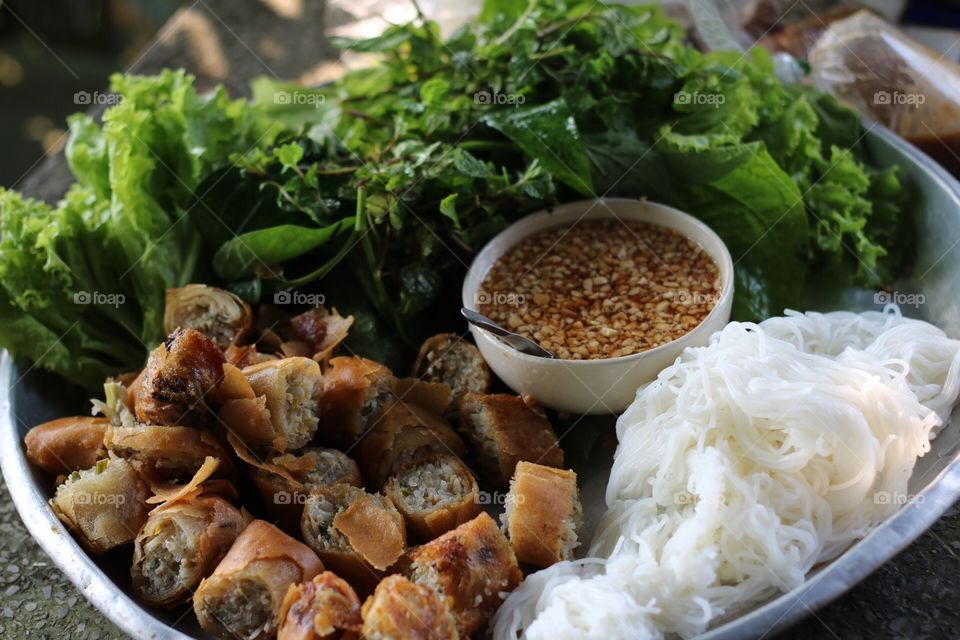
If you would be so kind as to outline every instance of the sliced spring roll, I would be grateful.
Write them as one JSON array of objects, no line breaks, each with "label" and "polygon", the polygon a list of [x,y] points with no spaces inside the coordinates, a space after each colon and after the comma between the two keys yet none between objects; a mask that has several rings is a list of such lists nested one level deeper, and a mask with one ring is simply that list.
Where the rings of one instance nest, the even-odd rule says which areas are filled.
[{"label": "sliced spring roll", "polygon": [[362,474],[369,487],[381,488],[389,475],[407,464],[419,455],[429,452],[446,453],[462,457],[466,449],[462,440],[442,418],[413,404],[397,401],[384,408],[376,423],[360,444],[358,458]]},{"label": "sliced spring roll", "polygon": [[104,436],[110,423],[109,419],[98,417],[66,417],[47,422],[32,428],[25,436],[26,456],[32,463],[51,473],[58,474],[87,469],[95,465],[97,461],[105,456]]},{"label": "sliced spring roll", "polygon": [[476,455],[481,471],[488,482],[499,487],[507,485],[519,461],[530,461],[557,468],[563,468],[563,450],[559,447],[556,435],[542,409],[520,397],[504,394],[489,394],[467,393],[461,397],[459,419],[460,429]]},{"label": "sliced spring roll", "polygon": [[478,485],[470,469],[458,458],[449,454],[433,454],[419,458],[392,475],[385,484],[384,492],[404,517],[412,533],[418,540],[425,541],[430,540],[474,518],[481,510]]},{"label": "sliced spring roll", "polygon": [[323,391],[323,381],[319,365],[309,358],[294,357],[269,361],[247,367],[241,371],[249,386],[248,391],[230,366],[225,367],[225,389],[219,389],[218,396],[223,402],[218,416],[225,426],[253,449],[271,448],[278,452],[299,449],[305,446],[313,439],[318,427],[321,395]]},{"label": "sliced spring roll", "polygon": [[335,485],[313,490],[305,501],[301,524],[303,539],[333,571],[348,581],[360,593],[365,595],[371,592],[377,581],[400,557],[406,549],[406,537],[403,518],[389,500],[378,494],[369,494],[360,489],[347,485]]},{"label": "sliced spring roll", "polygon": [[564,560],[571,560],[578,543],[578,531],[582,518],[582,512],[575,472],[522,461],[517,464],[501,519],[519,561],[543,568]]},{"label": "sliced spring roll", "polygon": [[220,495],[202,495],[194,498],[166,504],[152,512],[135,540],[131,573],[133,589],[136,595],[147,604],[160,607],[174,607],[188,601],[202,579],[211,573],[249,522],[249,518]]},{"label": "sliced spring roll", "polygon": [[118,456],[140,465],[144,465],[164,478],[175,479],[193,475],[201,466],[207,457],[218,458],[224,466],[229,459],[226,450],[212,433],[208,431],[189,427],[141,425],[132,427],[111,426],[105,434],[104,443],[107,448]]},{"label": "sliced spring roll", "polygon": [[319,447],[309,447],[296,454],[276,455],[266,460],[264,465],[251,469],[251,476],[262,496],[269,514],[277,520],[283,529],[292,533],[299,533],[304,500],[311,490],[338,484],[346,484],[358,487],[363,486],[359,469],[356,463],[344,453],[334,449]]},{"label": "sliced spring roll", "polygon": [[377,587],[372,597],[365,602],[362,609],[363,620],[362,637],[367,640],[456,640],[460,638],[454,617],[439,595],[430,588],[415,583],[400,575],[392,575],[384,579]]},{"label": "sliced spring roll", "polygon": [[453,613],[461,636],[468,637],[480,630],[502,603],[505,595],[513,590],[523,578],[515,555],[507,539],[487,513],[482,512],[477,517],[411,552],[409,576],[411,580],[436,591]]},{"label": "sliced spring roll", "polygon": [[167,290],[163,325],[165,333],[170,334],[179,328],[186,329],[196,329],[210,338],[222,349],[239,343],[250,334],[253,326],[253,316],[250,307],[238,296],[228,291],[201,284],[189,284],[184,287]]},{"label": "sliced spring roll", "polygon": [[310,581],[290,586],[282,604],[280,616],[281,620],[277,640],[351,640],[357,637],[362,625],[360,601],[356,593],[348,583],[331,572],[325,571]]},{"label": "sliced spring roll", "polygon": [[211,575],[203,580],[193,597],[194,611],[203,630],[221,638],[238,638],[249,640],[272,637],[276,632],[279,624],[280,607],[290,585],[309,580],[323,570],[323,564],[312,550],[265,521],[255,520],[244,529]]},{"label": "sliced spring roll", "polygon": [[202,333],[193,329],[174,331],[151,353],[141,382],[136,392],[135,411],[137,420],[144,424],[204,427],[210,423],[212,415],[209,410],[207,397],[218,385],[223,375],[224,356],[219,347],[209,338]]},{"label": "sliced spring roll", "polygon": [[394,398],[394,387],[396,379],[389,369],[373,361],[357,357],[335,357],[330,362],[331,367],[324,376],[324,391],[322,403],[323,423],[321,430],[325,440],[348,447],[364,434],[382,407]]},{"label": "sliced spring roll", "polygon": [[147,519],[149,490],[131,465],[121,458],[109,457],[99,461],[91,468],[73,473],[59,486],[50,502],[51,507],[60,520],[75,534],[82,545],[94,554],[101,554],[113,548],[133,541]]},{"label": "sliced spring roll", "polygon": [[339,343],[345,339],[353,322],[353,316],[341,317],[335,308],[330,312],[323,307],[309,310],[290,319],[287,344],[298,343],[304,345],[312,358],[319,361],[327,359]]},{"label": "sliced spring roll", "polygon": [[411,375],[422,380],[447,383],[452,391],[452,399],[446,413],[456,414],[458,410],[459,400],[466,392],[486,393],[491,383],[491,373],[477,347],[463,337],[450,333],[433,335],[422,344]]}]

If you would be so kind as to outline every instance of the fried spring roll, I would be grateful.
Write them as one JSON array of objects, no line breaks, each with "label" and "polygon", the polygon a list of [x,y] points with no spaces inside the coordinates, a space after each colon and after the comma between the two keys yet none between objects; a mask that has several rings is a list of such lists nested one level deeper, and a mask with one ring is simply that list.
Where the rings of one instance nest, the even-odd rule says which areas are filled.
[{"label": "fried spring roll", "polygon": [[280,617],[281,622],[276,640],[352,640],[357,637],[362,625],[360,601],[356,593],[348,583],[331,572],[325,571],[311,581],[290,586],[281,607]]},{"label": "fried spring roll", "polygon": [[341,317],[335,308],[330,312],[323,307],[309,310],[290,319],[289,338],[288,342],[297,342],[306,346],[312,358],[319,361],[327,359],[339,343],[345,339],[353,322],[353,316]]},{"label": "fried spring roll", "polygon": [[[323,382],[319,365],[309,358],[293,357],[259,363],[243,369],[242,373],[249,385],[249,391],[244,388],[229,365],[225,368],[225,386],[231,386],[230,391],[221,389],[218,394],[224,401],[218,416],[224,425],[236,434],[251,448],[258,449],[269,447],[279,452],[303,448],[310,442],[317,431]],[[228,400],[227,395],[236,396]]]},{"label": "fried spring roll", "polygon": [[452,400],[447,412],[457,414],[459,399],[467,392],[486,393],[491,383],[491,373],[477,347],[467,340],[455,334],[437,334],[427,339],[421,347],[411,375],[422,380],[446,383],[452,389]]},{"label": "fried spring roll", "polygon": [[410,552],[410,579],[437,592],[453,613],[461,636],[468,637],[480,630],[502,603],[504,594],[513,590],[523,578],[510,543],[488,514],[482,512],[475,519]]},{"label": "fried spring roll", "polygon": [[184,287],[167,290],[163,325],[165,333],[170,334],[179,328],[186,329],[196,329],[210,338],[222,349],[239,343],[250,334],[253,324],[253,316],[250,307],[240,298],[231,292],[201,284],[189,284]]},{"label": "fried spring roll", "polygon": [[105,434],[104,443],[107,448],[118,456],[139,464],[146,465],[162,477],[174,479],[193,475],[201,466],[207,457],[218,458],[224,465],[230,459],[225,449],[211,432],[189,427],[141,425],[132,427],[110,426]]},{"label": "fried spring roll", "polygon": [[134,542],[133,563],[131,569],[133,590],[140,599],[153,606],[174,607],[188,601],[202,579],[212,572],[249,521],[248,517],[222,497],[214,495],[202,495],[193,499],[178,501],[162,506],[150,515]]},{"label": "fried spring roll", "polygon": [[404,517],[412,533],[418,540],[425,541],[430,540],[474,518],[481,510],[478,485],[471,471],[459,458],[448,454],[433,454],[416,460],[391,476],[385,484],[384,492]]},{"label": "fried spring roll", "polygon": [[406,547],[406,538],[403,518],[389,500],[378,494],[369,494],[360,489],[347,485],[336,485],[313,490],[305,502],[301,523],[303,539],[333,571],[348,581],[361,594],[368,594],[379,579],[402,555]]},{"label": "fried spring roll", "polygon": [[357,357],[337,357],[330,360],[331,368],[324,376],[324,391],[322,403],[323,420],[322,433],[325,439],[343,446],[349,446],[364,434],[382,407],[393,398],[396,379],[389,369],[373,361]]},{"label": "fried spring roll", "polygon": [[87,469],[95,465],[97,461],[105,455],[104,436],[110,423],[109,419],[97,417],[66,417],[47,422],[32,428],[25,437],[27,459],[47,472],[58,474]]},{"label": "fried spring roll", "polygon": [[582,512],[575,472],[522,461],[517,464],[501,518],[519,561],[543,568],[564,560],[571,560],[578,543],[578,531],[582,517]]},{"label": "fried spring roll", "polygon": [[401,402],[393,402],[385,408],[370,431],[360,444],[358,459],[363,476],[369,487],[381,488],[389,475],[422,454],[429,452],[446,453],[461,457],[466,450],[463,442],[445,420],[415,405]]},{"label": "fried spring roll", "polygon": [[306,495],[313,489],[340,484],[363,487],[359,467],[349,456],[335,449],[319,447],[305,448],[299,455],[288,454],[278,455],[267,460],[265,466],[251,469],[251,476],[262,496],[269,514],[278,520],[282,528],[291,533],[299,533],[301,516]]},{"label": "fried spring roll", "polygon": [[122,458],[110,457],[99,461],[91,468],[73,473],[59,486],[50,502],[51,507],[60,520],[75,534],[82,545],[91,552],[99,555],[115,547],[132,542],[147,519],[149,491],[132,466]]},{"label": "fried spring roll", "polygon": [[210,423],[211,414],[207,405],[207,395],[216,388],[223,375],[224,356],[219,347],[209,338],[200,332],[192,329],[174,331],[164,342],[151,352],[142,380],[136,393],[135,410],[137,420],[144,424],[204,427]]},{"label": "fried spring roll", "polygon": [[466,437],[477,457],[482,474],[492,484],[499,487],[506,486],[513,474],[517,463],[522,460],[559,468],[563,467],[563,451],[559,447],[557,437],[544,413],[536,408],[529,405],[520,397],[503,394],[489,394],[467,393],[461,399],[459,416],[461,433]]},{"label": "fried spring roll", "polygon": [[362,637],[366,640],[459,640],[460,636],[454,616],[438,594],[429,588],[415,583],[400,575],[391,575],[380,582],[373,595],[364,604],[362,610],[363,622]]},{"label": "fried spring roll", "polygon": [[207,632],[222,638],[239,638],[252,640],[271,637],[276,633],[279,623],[280,607],[290,585],[309,580],[323,570],[323,564],[312,550],[265,521],[255,520],[242,531],[211,576],[202,580],[193,597],[193,607],[202,628]]}]

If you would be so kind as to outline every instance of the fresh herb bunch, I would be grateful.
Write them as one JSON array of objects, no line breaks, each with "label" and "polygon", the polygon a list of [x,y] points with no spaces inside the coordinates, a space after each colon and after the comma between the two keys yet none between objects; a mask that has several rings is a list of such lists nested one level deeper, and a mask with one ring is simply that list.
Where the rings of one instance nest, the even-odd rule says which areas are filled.
[{"label": "fresh herb bunch", "polygon": [[[22,257],[3,251],[0,278],[9,299],[0,302],[0,331],[14,322],[47,321],[38,311],[46,302],[56,309],[84,279],[49,266],[85,260],[128,290],[139,306],[136,321],[111,317],[108,309],[70,310],[50,326],[54,334],[78,317],[91,345],[121,322],[147,344],[158,341],[163,289],[193,279],[228,285],[252,301],[271,300],[273,292],[311,287],[325,294],[328,303],[357,316],[352,345],[364,354],[390,361],[397,344],[409,346],[458,310],[460,280],[473,253],[498,230],[532,210],[568,200],[599,196],[647,197],[676,206],[704,220],[722,236],[737,261],[735,318],[760,319],[799,304],[808,275],[828,274],[833,281],[877,286],[903,270],[910,244],[908,216],[902,214],[904,191],[895,169],[873,169],[860,146],[861,129],[857,116],[823,93],[781,85],[765,52],[701,54],[687,43],[685,33],[656,8],[569,2],[486,0],[480,18],[443,40],[436,25],[421,18],[369,40],[338,43],[349,50],[381,54],[378,65],[348,73],[331,85],[311,89],[263,80],[255,82],[253,102],[230,102],[219,92],[208,98],[196,97],[183,74],[114,80],[125,102],[107,112],[102,130],[88,120],[75,120],[68,154],[79,185],[52,216],[101,221],[79,234],[99,233],[118,253],[73,255],[49,238],[77,236],[70,226],[57,221],[38,239],[12,221],[44,209],[8,193],[0,201],[5,247],[16,246]],[[78,369],[43,354],[50,339],[28,348],[4,330],[4,344],[76,380]],[[94,349],[90,357],[105,370],[139,365],[129,354],[101,358]],[[24,276],[22,263],[47,265],[27,278],[32,302],[14,291]]]}]

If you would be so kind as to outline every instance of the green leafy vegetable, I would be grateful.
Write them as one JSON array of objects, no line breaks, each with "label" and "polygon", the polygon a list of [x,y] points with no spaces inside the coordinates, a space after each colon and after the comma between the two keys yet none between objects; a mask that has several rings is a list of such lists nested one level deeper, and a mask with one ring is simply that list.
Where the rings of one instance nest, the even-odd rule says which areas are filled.
[{"label": "green leafy vegetable", "polygon": [[[93,386],[104,373],[139,367],[147,346],[159,340],[165,289],[194,279],[227,286],[252,303],[281,289],[313,286],[344,312],[356,315],[349,346],[388,363],[428,332],[448,328],[459,306],[459,284],[474,252],[506,225],[531,211],[586,196],[646,197],[677,206],[704,220],[724,238],[736,260],[736,318],[760,319],[797,304],[807,276],[828,273],[833,281],[878,286],[909,263],[910,219],[903,212],[906,191],[895,169],[872,168],[858,143],[862,133],[857,115],[813,89],[782,87],[763,51],[701,53],[687,45],[685,33],[656,7],[539,0],[524,2],[486,0],[479,20],[442,41],[437,26],[421,18],[360,42],[340,42],[353,50],[380,54],[380,64],[348,73],[327,87],[306,88],[261,78],[254,83],[252,102],[230,100],[222,89],[200,96],[182,71],[152,77],[116,76],[112,84],[123,100],[106,112],[101,126],[82,114],[71,119],[67,157],[78,184],[56,208],[0,193],[0,332],[6,346],[72,379]],[[123,305],[72,303],[78,290],[123,294]]]}]

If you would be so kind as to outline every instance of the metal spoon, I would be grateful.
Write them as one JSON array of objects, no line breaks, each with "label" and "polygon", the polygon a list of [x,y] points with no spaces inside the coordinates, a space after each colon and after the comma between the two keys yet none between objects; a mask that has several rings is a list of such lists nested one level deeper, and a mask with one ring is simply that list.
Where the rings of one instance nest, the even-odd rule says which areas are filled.
[{"label": "metal spoon", "polygon": [[555,354],[543,348],[535,342],[521,335],[508,331],[485,316],[475,311],[470,310],[464,307],[461,311],[462,316],[471,324],[488,331],[496,336],[504,343],[522,353],[534,356],[553,359],[558,358]]}]

